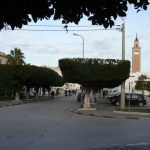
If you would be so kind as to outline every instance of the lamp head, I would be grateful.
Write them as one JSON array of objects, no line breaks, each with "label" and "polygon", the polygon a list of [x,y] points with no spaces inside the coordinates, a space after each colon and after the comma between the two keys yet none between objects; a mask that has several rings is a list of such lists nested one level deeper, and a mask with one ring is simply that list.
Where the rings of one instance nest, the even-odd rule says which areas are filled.
[{"label": "lamp head", "polygon": [[73,34],[73,35],[78,36],[78,34],[74,33]]}]

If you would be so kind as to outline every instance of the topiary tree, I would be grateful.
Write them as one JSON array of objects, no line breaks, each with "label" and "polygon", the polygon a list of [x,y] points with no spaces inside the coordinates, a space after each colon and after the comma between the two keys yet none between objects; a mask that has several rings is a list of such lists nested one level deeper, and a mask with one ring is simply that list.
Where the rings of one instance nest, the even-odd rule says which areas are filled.
[{"label": "topiary tree", "polygon": [[42,88],[43,92],[43,96],[45,92],[45,90],[49,90],[47,91],[50,92],[50,86],[61,86],[65,83],[64,82],[62,77],[57,74],[59,73],[57,73],[51,69],[43,67],[32,66],[32,65],[30,66],[25,66],[26,70],[27,77],[24,84],[25,84],[29,92],[30,87],[31,88],[35,88],[36,90],[36,96],[38,96],[38,92],[39,88]]},{"label": "topiary tree", "polygon": [[74,22],[76,24],[78,24],[81,19],[85,16],[87,17],[89,21],[91,21],[93,25],[102,25],[106,28],[110,26],[111,28],[114,24],[114,19],[115,21],[117,17],[125,17],[128,9],[128,4],[133,4],[135,9],[138,11],[142,9],[146,10],[148,5],[149,5],[149,1],[147,0],[112,0],[114,1],[106,0],[76,0],[72,1],[68,0],[40,0],[36,1],[32,0],[17,0],[9,1],[3,0],[1,1],[0,10],[0,29],[5,28],[7,29],[7,26],[11,26],[12,30],[16,27],[21,29],[22,25],[26,25],[33,20],[35,23],[39,20],[45,19],[49,19],[53,16],[53,20],[62,20],[62,23],[66,24]]},{"label": "topiary tree", "polygon": [[7,88],[12,88],[14,89],[16,93],[16,98],[14,99],[18,100],[20,99],[19,97],[21,88],[25,86],[27,87],[27,91],[29,92],[29,89],[35,87],[38,89],[40,87],[46,88],[47,87],[54,86],[58,86],[63,85],[64,82],[62,77],[60,76],[54,71],[48,68],[44,68],[35,66],[25,65],[26,66],[20,65],[7,65],[9,64],[3,65],[1,63],[0,68],[0,87]]},{"label": "topiary tree", "polygon": [[59,62],[59,66],[62,72],[64,80],[67,82],[77,83],[81,84],[84,88],[85,91],[84,108],[90,108],[90,103],[91,99],[90,98],[90,91],[91,93],[92,89],[111,88],[118,86],[129,77],[130,69],[130,62],[126,60],[126,61],[117,60],[111,59],[89,59],[75,58],[71,59],[67,58],[68,59],[60,59]]}]

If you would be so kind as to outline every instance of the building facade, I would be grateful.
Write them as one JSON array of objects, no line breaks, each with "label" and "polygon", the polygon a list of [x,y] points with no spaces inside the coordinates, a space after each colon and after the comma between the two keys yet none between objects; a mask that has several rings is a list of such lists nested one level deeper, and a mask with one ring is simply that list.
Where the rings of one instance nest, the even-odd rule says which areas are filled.
[{"label": "building facade", "polygon": [[4,53],[0,52],[0,64],[6,64],[7,62],[7,55]]},{"label": "building facade", "polygon": [[[80,89],[80,86],[82,86],[77,83],[65,83],[63,87],[65,90],[69,90],[70,89],[71,90],[76,89]],[[61,77],[62,75],[62,73],[59,67],[48,67],[58,73]]]},{"label": "building facade", "polygon": [[132,73],[141,72],[141,48],[139,44],[139,41],[137,35],[136,36],[136,37],[134,41],[134,46],[132,48]]}]

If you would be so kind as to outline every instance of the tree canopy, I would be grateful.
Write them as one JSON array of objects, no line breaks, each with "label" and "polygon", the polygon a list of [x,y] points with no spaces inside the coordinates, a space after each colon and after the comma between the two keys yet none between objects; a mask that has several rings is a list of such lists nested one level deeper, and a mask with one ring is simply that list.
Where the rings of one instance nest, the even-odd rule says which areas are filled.
[{"label": "tree canopy", "polygon": [[24,60],[25,58],[24,53],[22,53],[20,49],[16,48],[13,49],[15,50],[10,50],[10,54],[7,55],[7,64],[18,65],[25,65],[26,64]]},{"label": "tree canopy", "polygon": [[142,9],[146,10],[149,4],[148,0],[73,0],[75,1],[69,0],[16,0],[10,1],[6,0],[2,0],[1,2],[0,9],[0,29],[5,28],[10,25],[13,30],[16,27],[21,29],[22,25],[26,25],[33,20],[35,23],[39,20],[45,19],[49,19],[53,16],[53,20],[62,20],[62,23],[67,24],[73,22],[77,25],[81,19],[82,19],[84,15],[87,16],[88,20],[92,22],[93,25],[102,25],[106,28],[110,26],[111,28],[114,24],[114,19],[115,21],[117,17],[125,17],[127,13],[128,8],[128,4],[133,4],[135,9],[138,11]]},{"label": "tree canopy", "polygon": [[26,86],[31,88],[34,87],[42,87],[46,88],[52,86],[62,86],[64,83],[62,77],[60,76],[54,71],[48,68],[39,67],[35,66],[25,65],[26,66],[18,65],[5,65],[1,64],[0,67],[0,87],[7,87],[7,88],[11,87],[16,88]]},{"label": "tree canopy", "polygon": [[110,59],[89,59],[75,58],[71,59],[67,58],[65,59],[60,59],[59,62],[59,66],[62,72],[64,78],[66,82],[78,83],[88,88],[95,88],[99,89],[104,88],[110,88],[118,86],[129,77],[130,69],[130,62],[126,60],[126,61]]},{"label": "tree canopy", "polygon": [[145,74],[144,76],[143,74],[139,76],[137,81],[136,82],[135,89],[138,90],[142,90],[142,92],[143,94],[145,89],[146,90],[150,91],[150,81],[147,79],[149,79]]}]

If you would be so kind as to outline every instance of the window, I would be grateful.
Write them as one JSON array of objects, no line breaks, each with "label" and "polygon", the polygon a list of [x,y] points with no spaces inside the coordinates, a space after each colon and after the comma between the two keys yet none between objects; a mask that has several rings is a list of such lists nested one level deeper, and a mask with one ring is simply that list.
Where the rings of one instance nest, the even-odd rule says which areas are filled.
[{"label": "window", "polygon": [[130,100],[131,99],[131,95],[130,94],[126,94],[125,96],[126,100]]},{"label": "window", "polygon": [[139,100],[143,100],[143,98],[144,100],[143,95],[139,95],[138,94]]},{"label": "window", "polygon": [[138,99],[138,95],[137,94],[133,94],[132,96],[132,100],[137,100]]}]

